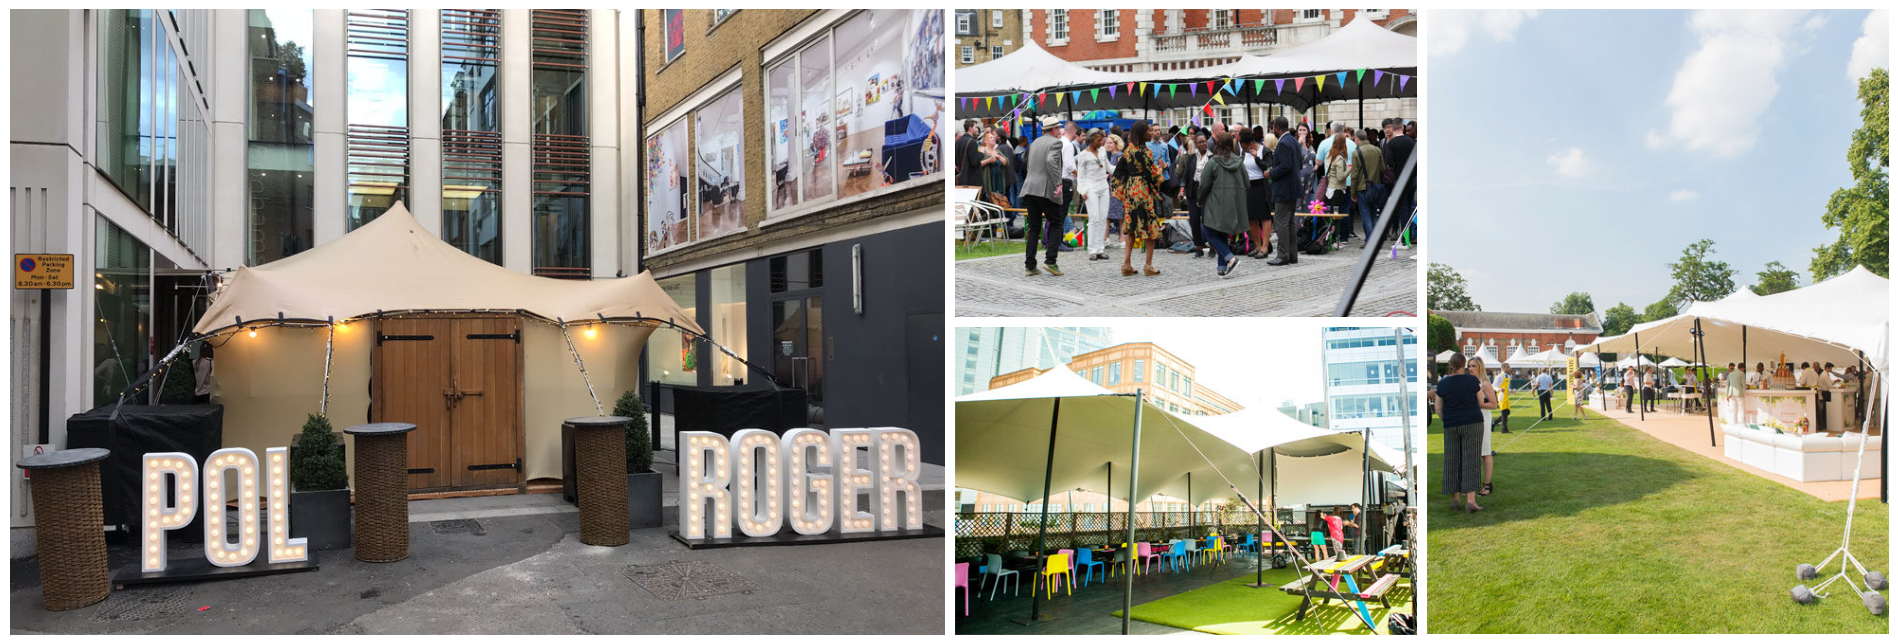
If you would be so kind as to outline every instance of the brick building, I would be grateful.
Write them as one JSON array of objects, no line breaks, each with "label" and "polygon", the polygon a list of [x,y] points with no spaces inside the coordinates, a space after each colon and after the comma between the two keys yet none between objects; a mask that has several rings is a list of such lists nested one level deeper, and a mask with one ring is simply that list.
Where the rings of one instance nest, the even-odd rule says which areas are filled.
[{"label": "brick building", "polygon": [[1436,310],[1430,313],[1446,318],[1457,330],[1457,342],[1466,357],[1474,355],[1482,346],[1495,345],[1497,356],[1507,359],[1518,345],[1529,355],[1552,348],[1566,353],[1592,342],[1603,333],[1598,313],[1568,314],[1455,311]]},{"label": "brick building", "polygon": [[[1212,415],[1233,413],[1244,407],[1194,381],[1195,370],[1192,365],[1153,343],[1124,343],[1099,350],[1074,355],[1066,366],[1084,379],[1118,393],[1144,392],[1149,401],[1170,411],[1185,415]],[[989,388],[993,389],[1031,379],[1047,370],[1028,368],[991,378]]]},{"label": "brick building", "polygon": [[[943,463],[943,266],[939,257],[914,248],[940,246],[943,190],[928,134],[942,113],[944,82],[943,12],[936,10],[651,10],[640,10],[642,98],[631,123],[644,154],[628,182],[637,185],[642,265],[720,343],[785,385],[808,390],[812,426],[907,426],[924,439],[924,461]],[[645,351],[650,379],[675,386],[751,389],[768,387],[755,370],[700,342],[686,342],[674,331],[654,333]]]},{"label": "brick building", "polygon": [[959,68],[993,60],[1019,49],[1024,40],[1021,24],[1023,9],[958,9],[953,12],[953,26],[955,42],[952,51],[955,67]]},{"label": "brick building", "polygon": [[[1022,10],[1022,39],[1033,41],[1056,56],[1096,70],[1118,72],[1184,71],[1237,61],[1244,54],[1267,56],[1323,38],[1354,20],[1365,19],[1392,31],[1414,36],[1418,27],[1418,13],[1409,9],[1291,9],[1255,10],[1189,9],[1087,10]],[[1218,119],[1255,123],[1274,116],[1305,117],[1317,123],[1334,119],[1330,103],[1317,106],[1316,113],[1298,114],[1283,105],[1257,105],[1249,115],[1242,104],[1214,108]],[[1386,117],[1415,118],[1418,114],[1417,98],[1364,101],[1364,122],[1375,123]],[[1357,128],[1358,109],[1355,100],[1348,109],[1340,106],[1335,115]],[[1181,120],[1191,116],[1194,108],[1178,108],[1168,115]]]}]

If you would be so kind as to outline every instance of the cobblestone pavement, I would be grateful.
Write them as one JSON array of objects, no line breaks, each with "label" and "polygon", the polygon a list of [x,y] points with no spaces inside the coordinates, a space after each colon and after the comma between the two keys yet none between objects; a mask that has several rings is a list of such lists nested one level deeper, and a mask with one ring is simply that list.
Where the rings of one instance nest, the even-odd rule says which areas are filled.
[{"label": "cobblestone pavement", "polygon": [[[958,261],[955,270],[956,316],[1329,316],[1354,274],[1360,251],[1353,249],[1321,256],[1301,255],[1296,265],[1273,267],[1260,260],[1242,258],[1237,273],[1226,279],[1216,278],[1214,259],[1160,251],[1153,260],[1162,275],[1123,277],[1119,272],[1121,251],[1109,251],[1110,260],[1089,261],[1084,251],[1062,253],[1059,264],[1065,275],[1023,276],[1023,257],[1014,255]],[[1353,310],[1353,316],[1385,316],[1395,312],[1415,313],[1418,307],[1416,249],[1397,251],[1394,260],[1388,248],[1376,261]],[[1144,261],[1136,254],[1136,269]]]}]

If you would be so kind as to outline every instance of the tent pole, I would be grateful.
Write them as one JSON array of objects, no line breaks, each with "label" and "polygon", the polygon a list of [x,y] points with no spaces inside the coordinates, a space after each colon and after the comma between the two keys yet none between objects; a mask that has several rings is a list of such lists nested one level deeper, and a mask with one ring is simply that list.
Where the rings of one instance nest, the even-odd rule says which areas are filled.
[{"label": "tent pole", "polygon": [[[1251,586],[1256,589],[1263,585],[1262,573],[1264,534],[1263,529],[1255,529],[1260,531],[1257,536],[1257,545],[1255,549],[1255,583]],[[1259,478],[1259,485],[1258,494],[1262,496],[1265,494],[1265,478],[1266,474],[1264,464],[1265,451],[1260,451],[1257,455]],[[1263,520],[1260,525],[1264,525]]]},{"label": "tent pole", "polygon": [[1104,530],[1108,531],[1109,542],[1106,543],[1111,546],[1111,534],[1112,530],[1111,521],[1112,512],[1111,503],[1112,493],[1111,489],[1112,483],[1112,465],[1111,461],[1107,463],[1107,485],[1102,494],[1108,498],[1106,505],[1106,509],[1108,517],[1107,521],[1107,525]]},{"label": "tent pole", "polygon": [[[1416,495],[1416,491],[1411,482],[1415,477],[1415,471],[1412,467],[1411,454],[1411,431],[1408,421],[1410,413],[1406,368],[1400,368],[1398,379],[1399,389],[1399,414],[1404,446],[1406,492],[1404,513],[1400,515],[1400,520],[1408,518],[1408,505]],[[1414,557],[1417,553],[1414,543],[1415,524],[1407,524],[1405,547]],[[1406,361],[1408,356],[1404,353],[1403,330],[1399,328],[1394,330],[1400,362]],[[1415,617],[1417,600],[1413,598],[1411,602],[1411,614]],[[1417,582],[1412,581],[1413,591]]]},{"label": "tent pole", "polygon": [[1635,345],[1635,365],[1637,376],[1636,386],[1634,388],[1636,391],[1636,399],[1639,403],[1640,413],[1642,421],[1645,421],[1645,398],[1647,393],[1644,386],[1641,385],[1642,369],[1640,362],[1641,358],[1639,351],[1639,340],[1638,333],[1633,333]]},{"label": "tent pole", "polygon": [[[1040,521],[1033,551],[1040,556],[1044,567],[1048,561],[1048,556],[1044,550],[1050,492],[1051,492],[1052,469],[1058,426],[1060,398],[1055,398],[1050,425],[1050,436],[1044,472],[1044,491],[1041,503]],[[1034,599],[1031,591],[1031,611],[1030,618],[1021,624],[1027,625],[1040,621],[1039,605],[1040,601]],[[1040,569],[1035,569],[1038,580]]]},{"label": "tent pole", "polygon": [[1362,462],[1360,515],[1353,517],[1363,522],[1356,526],[1357,534],[1357,548],[1358,554],[1362,554],[1366,551],[1365,542],[1368,523],[1368,511],[1370,495],[1371,481],[1369,467],[1369,445],[1371,437],[1371,427],[1365,427],[1363,437],[1363,445]]},{"label": "tent pole", "polygon": [[596,414],[604,416],[603,408],[591,384],[583,362],[575,349],[566,323],[562,320],[559,324],[566,342],[567,346],[586,385],[590,396],[596,407]]},{"label": "tent pole", "polygon": [[1187,495],[1187,499],[1189,507],[1189,535],[1197,539],[1196,524],[1196,516],[1197,506],[1193,504],[1192,481],[1191,472],[1186,472]]},{"label": "tent pole", "polygon": [[1700,365],[1699,370],[1701,375],[1699,385],[1706,392],[1701,392],[1701,398],[1706,408],[1711,446],[1718,447],[1717,434],[1714,423],[1713,405],[1710,401],[1712,389],[1708,384],[1705,344],[1705,336],[1701,328],[1701,320],[1696,316],[1695,323],[1696,344],[1699,349],[1696,360]]},{"label": "tent pole", "polygon": [[327,404],[329,397],[329,385],[333,352],[333,343],[335,332],[335,326],[332,322],[327,327],[325,354],[325,362],[322,397],[319,410],[319,416],[327,416]]},{"label": "tent pole", "polygon": [[1137,388],[1134,396],[1133,449],[1131,457],[1128,500],[1129,508],[1127,530],[1127,556],[1130,567],[1128,572],[1123,574],[1124,582],[1124,590],[1122,616],[1122,634],[1126,636],[1129,632],[1133,602],[1132,591],[1137,559],[1136,521],[1134,512],[1137,489],[1139,459],[1141,440],[1141,422],[1143,403],[1143,391]]}]

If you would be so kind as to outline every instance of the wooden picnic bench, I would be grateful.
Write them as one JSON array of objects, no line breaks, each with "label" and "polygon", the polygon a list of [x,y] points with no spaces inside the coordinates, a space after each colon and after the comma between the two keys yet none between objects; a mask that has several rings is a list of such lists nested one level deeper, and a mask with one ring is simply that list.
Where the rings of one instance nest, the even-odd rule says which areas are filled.
[{"label": "wooden picnic bench", "polygon": [[1302,621],[1313,605],[1314,599],[1320,607],[1334,599],[1344,603],[1376,600],[1386,607],[1390,607],[1386,594],[1397,582],[1400,576],[1393,573],[1384,574],[1360,589],[1352,590],[1341,584],[1355,585],[1355,574],[1369,569],[1383,558],[1377,555],[1353,555],[1338,559],[1321,560],[1304,567],[1310,573],[1279,587],[1282,592],[1302,598],[1295,619]]}]

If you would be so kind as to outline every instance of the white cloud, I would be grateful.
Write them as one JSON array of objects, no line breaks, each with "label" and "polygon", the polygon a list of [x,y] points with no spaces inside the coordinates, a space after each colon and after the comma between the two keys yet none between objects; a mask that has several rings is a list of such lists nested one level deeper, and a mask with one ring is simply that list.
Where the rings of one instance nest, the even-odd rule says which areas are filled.
[{"label": "white cloud", "polygon": [[1593,171],[1593,162],[1583,150],[1577,147],[1570,148],[1547,157],[1547,163],[1555,168],[1556,173],[1566,177],[1575,178],[1585,176]]},{"label": "white cloud", "polygon": [[1875,9],[1868,14],[1863,24],[1861,36],[1854,43],[1851,56],[1847,68],[1848,79],[1856,86],[1858,81],[1868,75],[1872,69],[1887,66],[1889,62],[1889,11],[1885,9]]},{"label": "white cloud", "polygon": [[1672,115],[1663,131],[1649,133],[1646,144],[1652,148],[1678,145],[1694,151],[1705,151],[1728,158],[1750,149],[1758,139],[1759,119],[1778,94],[1777,75],[1784,69],[1794,33],[1808,23],[1807,11],[1697,11],[1689,22],[1700,43],[1681,65],[1665,101]]},{"label": "white cloud", "polygon": [[1497,42],[1512,42],[1516,31],[1525,21],[1539,14],[1539,10],[1513,10],[1468,10],[1432,12],[1429,23],[1426,27],[1429,33],[1431,55],[1450,55],[1460,50],[1479,30]]},{"label": "white cloud", "polygon": [[1697,200],[1699,196],[1698,192],[1690,189],[1678,189],[1669,193],[1669,200],[1677,203],[1688,202]]}]

